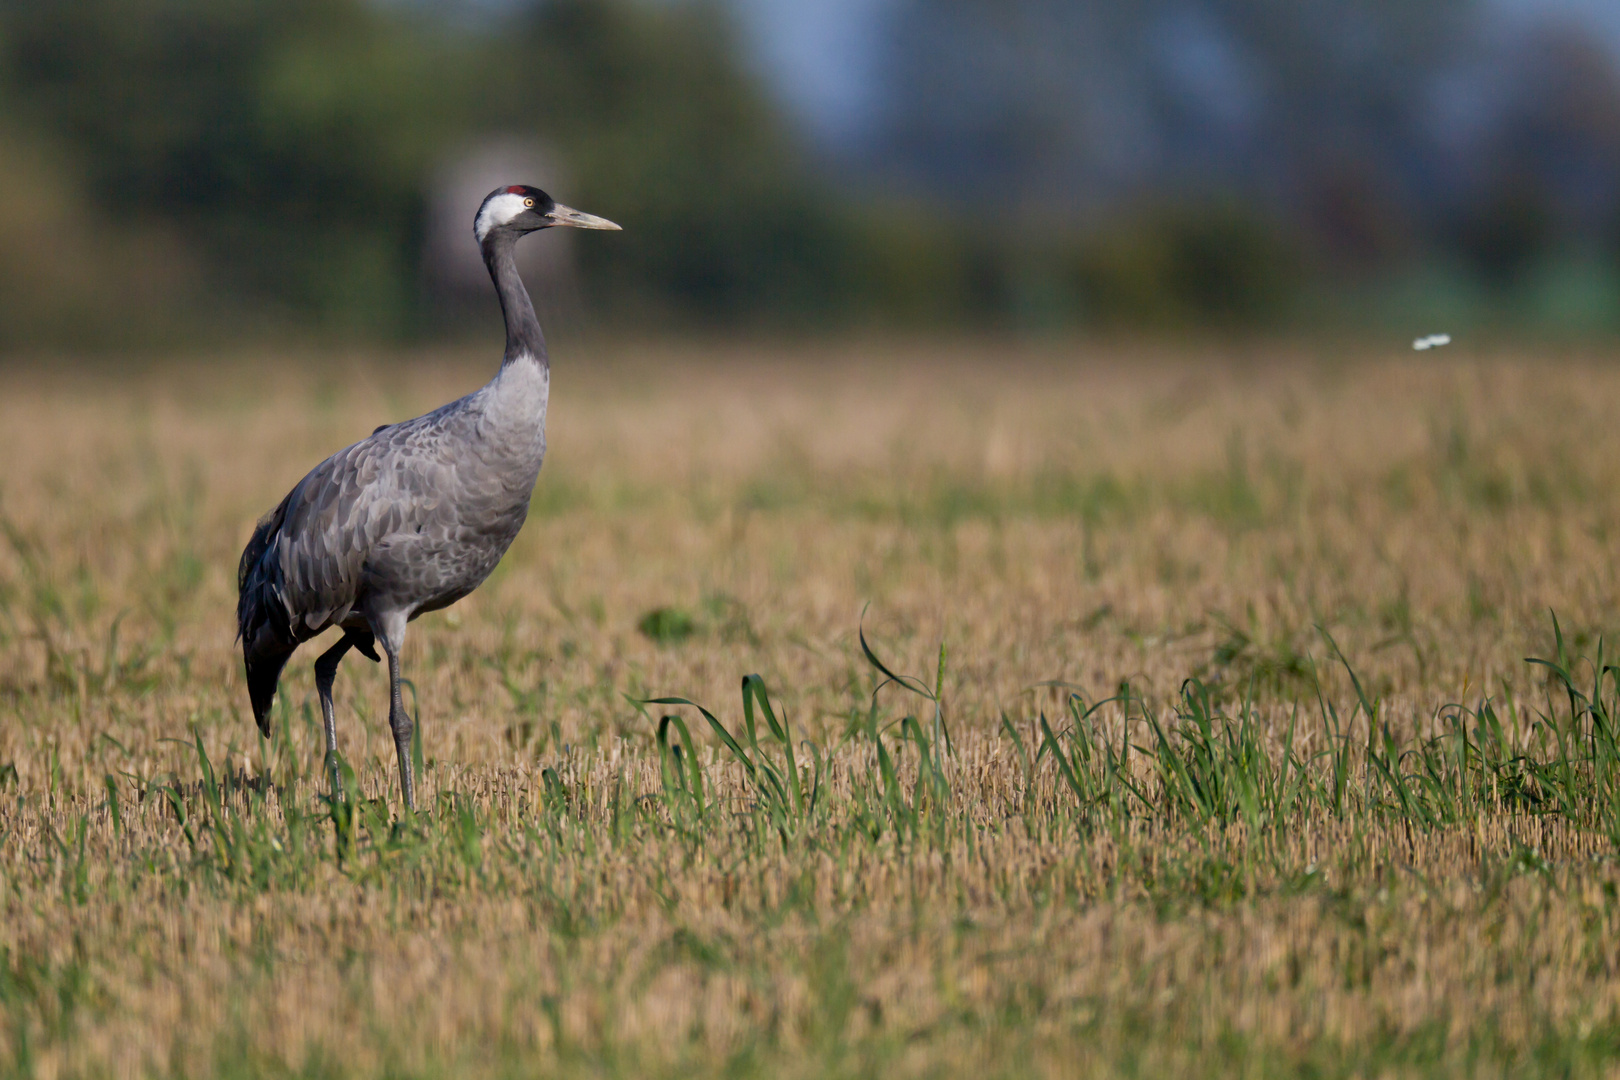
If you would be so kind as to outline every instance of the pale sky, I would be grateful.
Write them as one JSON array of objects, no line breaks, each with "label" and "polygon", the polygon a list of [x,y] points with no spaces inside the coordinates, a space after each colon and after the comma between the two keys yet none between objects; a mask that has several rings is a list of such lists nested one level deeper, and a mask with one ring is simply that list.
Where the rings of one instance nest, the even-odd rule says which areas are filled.
[{"label": "pale sky", "polygon": [[[875,42],[885,16],[899,0],[724,0],[737,17],[755,68],[791,112],[815,134],[835,139],[856,132],[867,108],[877,61]],[[1484,0],[1485,7],[1508,19],[1539,19],[1564,13],[1593,25],[1620,52],[1620,0]],[[452,4],[489,11],[510,8],[523,0],[451,0]]]},{"label": "pale sky", "polygon": [[[816,134],[832,138],[853,133],[864,112],[876,62],[875,39],[883,18],[897,0],[729,0],[753,53],[756,67],[787,107]],[[1508,19],[1541,18],[1562,13],[1589,22],[1610,40],[1620,55],[1620,0],[1486,0],[1486,6]]]}]

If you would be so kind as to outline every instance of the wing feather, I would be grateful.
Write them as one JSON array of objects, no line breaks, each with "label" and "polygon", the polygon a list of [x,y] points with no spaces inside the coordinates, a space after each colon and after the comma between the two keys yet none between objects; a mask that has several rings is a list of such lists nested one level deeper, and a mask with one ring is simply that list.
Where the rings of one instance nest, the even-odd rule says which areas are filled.
[{"label": "wing feather", "polygon": [[521,524],[528,491],[515,501],[509,470],[463,426],[480,423],[464,399],[413,420],[378,428],[372,435],[330,456],[310,471],[258,525],[240,561],[238,617],[255,711],[263,729],[281,667],[298,644],[349,618],[369,590],[379,588],[438,607],[471,589],[487,574]]}]

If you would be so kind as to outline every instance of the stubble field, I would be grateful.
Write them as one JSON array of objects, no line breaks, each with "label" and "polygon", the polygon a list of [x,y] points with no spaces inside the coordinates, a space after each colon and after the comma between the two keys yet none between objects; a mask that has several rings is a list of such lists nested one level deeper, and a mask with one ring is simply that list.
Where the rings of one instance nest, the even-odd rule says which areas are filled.
[{"label": "stubble field", "polygon": [[382,670],[352,653],[336,683],[347,800],[327,799],[309,647],[289,667],[268,743],[253,728],[233,639],[236,560],[255,519],[326,453],[474,388],[491,374],[483,354],[225,357],[182,363],[0,368],[0,1074],[46,1076],[1611,1075],[1620,1061],[1620,686],[1606,669],[1620,610],[1620,369],[1600,353],[1405,354],[1297,347],[1173,349],[1091,343],[924,345],[893,342],[792,347],[592,345],[556,358],[548,454],[527,527],[491,581],[460,605],[412,624],[404,659],[420,733],[419,815],[400,812]]}]

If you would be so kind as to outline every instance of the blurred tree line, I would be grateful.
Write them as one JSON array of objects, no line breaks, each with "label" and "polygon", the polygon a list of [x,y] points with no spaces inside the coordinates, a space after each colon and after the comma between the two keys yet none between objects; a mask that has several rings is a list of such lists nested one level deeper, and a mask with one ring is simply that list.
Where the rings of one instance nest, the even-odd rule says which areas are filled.
[{"label": "blurred tree line", "polygon": [[534,0],[483,20],[447,17],[443,4],[342,0],[0,0],[0,344],[121,342],[283,327],[374,336],[421,335],[447,329],[423,276],[425,210],[434,173],[479,135],[531,137],[558,151],[570,182],[562,200],[624,223],[624,237],[577,246],[583,290],[604,317],[682,323],[1246,326],[1365,316],[1381,295],[1427,313],[1513,310],[1525,295],[1610,313],[1620,308],[1620,88],[1612,59],[1575,28],[1491,37],[1478,0],[894,0],[883,37],[883,71],[864,136],[837,148],[802,146],[744,62],[721,7],[677,0]]},{"label": "blurred tree line", "polygon": [[557,0],[527,8],[494,28],[448,22],[427,10],[343,0],[0,0],[0,340],[116,340],[188,326],[205,333],[280,324],[371,334],[431,332],[433,307],[422,295],[422,233],[428,180],[448,155],[481,133],[541,136],[563,154],[573,186],[558,198],[623,221],[631,243],[578,246],[590,295],[635,313],[702,319],[835,306],[846,252],[835,215],[757,87],[743,74],[722,18],[710,7],[612,0]]},{"label": "blurred tree line", "polygon": [[1124,324],[1264,324],[1290,319],[1405,322],[1455,318],[1620,331],[1620,88],[1615,55],[1588,26],[1471,0],[897,0],[887,26],[878,110],[862,141],[844,149],[902,191],[951,189],[962,204],[999,207],[1001,220],[1029,237],[1004,249],[996,281],[1006,310],[1034,318]]}]

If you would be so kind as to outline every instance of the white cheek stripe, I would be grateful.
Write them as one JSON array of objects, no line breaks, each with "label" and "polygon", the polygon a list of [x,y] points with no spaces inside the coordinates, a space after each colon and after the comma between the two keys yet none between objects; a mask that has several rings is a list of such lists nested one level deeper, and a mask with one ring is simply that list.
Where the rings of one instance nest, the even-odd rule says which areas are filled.
[{"label": "white cheek stripe", "polygon": [[508,193],[503,193],[490,198],[484,205],[475,222],[475,237],[481,243],[490,231],[495,227],[507,224],[526,209],[523,195]]}]

